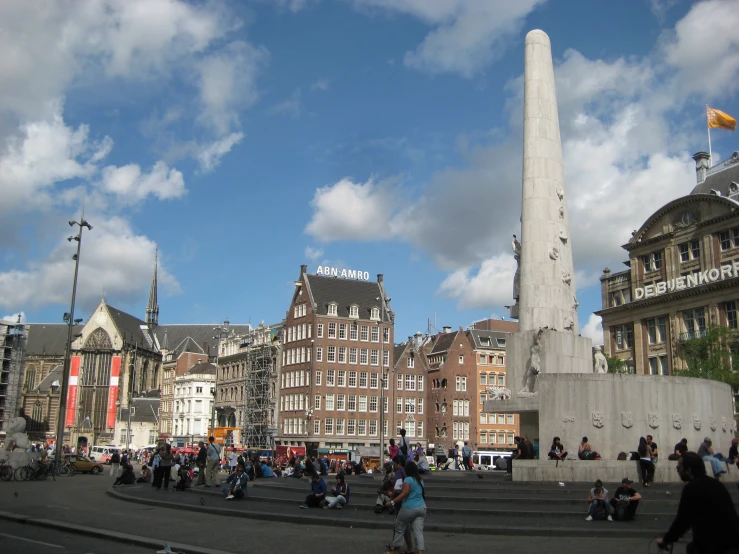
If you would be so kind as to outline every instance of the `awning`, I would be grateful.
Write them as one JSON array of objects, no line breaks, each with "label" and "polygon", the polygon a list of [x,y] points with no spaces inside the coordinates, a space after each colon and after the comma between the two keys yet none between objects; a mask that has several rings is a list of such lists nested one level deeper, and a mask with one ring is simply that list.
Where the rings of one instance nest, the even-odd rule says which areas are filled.
[{"label": "awning", "polygon": [[358,446],[353,450],[361,457],[380,457],[380,451],[379,447]]}]

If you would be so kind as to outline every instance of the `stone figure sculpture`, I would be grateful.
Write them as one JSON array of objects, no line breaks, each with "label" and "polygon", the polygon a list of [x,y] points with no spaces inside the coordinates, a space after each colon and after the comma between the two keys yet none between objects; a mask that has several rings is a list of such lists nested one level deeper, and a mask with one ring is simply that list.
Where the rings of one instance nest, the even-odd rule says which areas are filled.
[{"label": "stone figure sculpture", "polygon": [[25,433],[26,425],[26,420],[22,417],[16,417],[8,423],[4,451],[10,451],[17,449],[24,451],[30,447],[30,442]]},{"label": "stone figure sculpture", "polygon": [[693,426],[695,430],[700,430],[702,426],[702,422],[700,416],[694,414],[693,419]]},{"label": "stone figure sculpture", "polygon": [[512,247],[517,265],[516,271],[514,275],[513,290],[513,297],[517,304],[519,299],[520,293],[520,265],[521,245],[516,236],[517,235],[513,235]]},{"label": "stone figure sculpture", "polygon": [[511,398],[512,394],[511,390],[505,387],[499,386],[490,386],[492,387],[487,387],[486,392],[493,397],[489,397],[489,400],[507,400]]},{"label": "stone figure sculpture", "polygon": [[557,192],[557,196],[560,201],[564,198],[564,191],[562,187],[560,186],[561,187],[557,187],[556,194]]},{"label": "stone figure sculpture", "polygon": [[569,285],[571,285],[572,278],[570,272],[566,271],[562,271],[561,273],[563,282]]},{"label": "stone figure sculpture", "polygon": [[603,354],[601,350],[600,346],[594,346],[594,367],[593,372],[603,374],[607,373],[608,369],[607,360]]},{"label": "stone figure sculpture", "polygon": [[681,429],[682,425],[682,416],[679,414],[674,414],[672,415],[672,419],[673,427],[676,429]]},{"label": "stone figure sculpture", "polygon": [[559,257],[559,252],[558,248],[554,247],[553,247],[550,249],[549,256],[552,260],[557,260]]},{"label": "stone figure sculpture", "polygon": [[568,239],[569,238],[567,233],[564,229],[560,229],[559,233],[559,237],[560,239],[563,243],[567,243]]},{"label": "stone figure sculpture", "polygon": [[621,412],[621,416],[622,426],[625,428],[630,428],[633,426],[634,420],[634,413],[632,412]]},{"label": "stone figure sculpture", "polygon": [[564,317],[563,326],[564,326],[564,330],[569,331],[574,331],[574,327],[575,323],[574,318],[573,319],[570,315]]},{"label": "stone figure sculpture", "polygon": [[575,421],[575,417],[573,416],[566,416],[563,418],[563,422],[566,423],[574,423]]},{"label": "stone figure sculpture", "polygon": [[544,328],[539,328],[534,335],[533,345],[530,348],[530,359],[528,367],[524,375],[523,383],[524,387],[519,394],[524,396],[529,395],[537,395],[538,393],[533,390],[537,376],[541,371],[541,357],[542,337],[544,333]]}]

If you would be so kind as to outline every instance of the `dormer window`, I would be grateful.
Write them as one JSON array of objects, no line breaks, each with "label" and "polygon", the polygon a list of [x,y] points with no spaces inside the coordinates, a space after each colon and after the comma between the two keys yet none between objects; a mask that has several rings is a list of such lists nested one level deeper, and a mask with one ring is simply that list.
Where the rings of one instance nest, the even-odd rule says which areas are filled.
[{"label": "dormer window", "polygon": [[328,304],[328,310],[327,314],[330,316],[336,316],[337,314],[337,303],[333,302],[332,302]]},{"label": "dormer window", "polygon": [[500,338],[496,338],[497,346],[502,348],[506,346],[506,339]]},{"label": "dormer window", "polygon": [[371,310],[371,314],[370,319],[373,320],[379,320],[380,318],[380,312],[379,308],[375,307],[374,306]]},{"label": "dormer window", "polygon": [[351,305],[349,309],[349,317],[358,319],[359,317],[359,307],[356,305]]}]

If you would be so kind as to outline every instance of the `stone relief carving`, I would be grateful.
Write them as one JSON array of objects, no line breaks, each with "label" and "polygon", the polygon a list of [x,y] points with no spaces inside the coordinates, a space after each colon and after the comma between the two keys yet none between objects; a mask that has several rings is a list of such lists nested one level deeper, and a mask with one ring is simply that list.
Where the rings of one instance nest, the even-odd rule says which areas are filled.
[{"label": "stone relief carving", "polygon": [[568,240],[568,235],[564,229],[560,229],[559,233],[559,237],[562,242],[566,244]]},{"label": "stone relief carving", "polygon": [[560,201],[563,199],[564,195],[564,191],[562,187],[557,187],[556,192],[558,197]]},{"label": "stone relief carving", "polygon": [[722,424],[721,424],[723,432],[727,432],[728,428],[728,422],[726,417],[722,417]]},{"label": "stone relief carving", "polygon": [[604,413],[600,412],[593,412],[592,415],[592,422],[593,426],[597,428],[601,428],[604,426],[605,422],[605,417]]},{"label": "stone relief carving", "polygon": [[553,247],[550,249],[549,256],[552,260],[557,260],[559,256],[559,251],[557,247]]},{"label": "stone relief carving", "polygon": [[647,418],[649,427],[655,429],[659,427],[659,416],[657,413],[653,412],[649,412]]},{"label": "stone relief carving", "polygon": [[528,367],[523,378],[523,389],[519,392],[519,396],[524,396],[539,395],[534,389],[536,378],[541,371],[541,357],[540,355],[542,343],[542,338],[545,330],[541,328],[535,332],[532,346],[530,348],[530,359]]},{"label": "stone relief carving", "polygon": [[700,430],[702,426],[702,422],[700,416],[694,414],[693,419],[693,426],[695,430]]},{"label": "stone relief carving", "polygon": [[564,319],[563,326],[564,324],[564,330],[571,331],[573,331],[575,323],[573,318],[570,316],[566,316]]},{"label": "stone relief carving", "polygon": [[634,420],[634,413],[632,412],[621,412],[621,416],[622,426],[626,428],[630,428],[633,426]]},{"label": "stone relief carving", "polygon": [[563,418],[563,422],[566,423],[574,423],[575,421],[575,417],[573,416],[566,416]]},{"label": "stone relief carving", "polygon": [[607,361],[601,350],[600,346],[594,346],[594,361],[593,372],[603,374],[607,373],[608,368],[607,365]]},{"label": "stone relief carving", "polygon": [[729,431],[732,433],[736,433],[737,429],[737,425],[736,421],[732,419],[729,426]]},{"label": "stone relief carving", "polygon": [[579,306],[579,303],[576,296],[573,296],[573,302],[574,300],[573,309],[577,310]]},{"label": "stone relief carving", "polygon": [[715,416],[710,416],[709,422],[709,426],[712,431],[714,431],[718,428],[717,423]]},{"label": "stone relief carving", "polygon": [[674,428],[677,429],[681,429],[682,425],[682,415],[678,414],[673,414],[672,417],[672,423]]},{"label": "stone relief carving", "polygon": [[564,219],[564,207],[560,207],[559,210],[559,215],[560,219]]},{"label": "stone relief carving", "polygon": [[569,285],[571,285],[572,278],[570,273],[567,271],[562,271],[561,273],[563,282]]},{"label": "stone relief carving", "polygon": [[512,394],[511,390],[505,387],[499,386],[486,387],[486,391],[489,395],[493,395],[488,397],[489,400],[507,400],[511,398]]},{"label": "stone relief carving", "polygon": [[516,236],[517,235],[513,235],[512,246],[514,254],[514,258],[517,264],[516,271],[514,275],[513,288],[513,297],[517,305],[520,295],[520,265],[521,245]]}]

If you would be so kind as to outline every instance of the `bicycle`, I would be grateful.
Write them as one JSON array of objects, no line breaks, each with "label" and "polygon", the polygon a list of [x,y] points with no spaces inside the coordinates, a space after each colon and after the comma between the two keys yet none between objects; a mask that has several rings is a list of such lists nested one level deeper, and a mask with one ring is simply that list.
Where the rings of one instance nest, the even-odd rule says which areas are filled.
[{"label": "bicycle", "polygon": [[0,480],[9,481],[13,479],[13,475],[14,473],[12,467],[8,462],[6,458],[0,461]]}]

